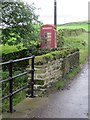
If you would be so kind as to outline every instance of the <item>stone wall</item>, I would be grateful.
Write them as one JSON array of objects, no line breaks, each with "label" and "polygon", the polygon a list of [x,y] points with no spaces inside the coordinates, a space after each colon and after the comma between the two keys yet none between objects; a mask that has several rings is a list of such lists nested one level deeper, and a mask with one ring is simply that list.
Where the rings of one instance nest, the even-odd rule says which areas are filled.
[{"label": "stone wall", "polygon": [[63,70],[62,68],[63,72],[63,76],[61,77],[63,77],[68,73],[73,70],[73,68],[77,67],[78,65],[79,67],[79,52],[75,52],[75,53],[70,54],[65,58],[63,60]]},{"label": "stone wall", "polygon": [[[37,60],[35,57],[35,72],[34,77],[36,85],[35,83],[35,86],[36,90],[38,88],[36,87],[43,88],[50,87],[48,86],[55,82],[59,80],[65,79],[64,78],[67,73],[68,73],[74,68],[78,66],[79,66],[79,51],[77,51],[73,53],[66,56],[67,57],[62,58],[52,59],[48,60],[48,62],[45,62],[44,59],[42,59],[40,64],[36,64]],[[31,77],[29,74],[29,78]],[[30,62],[31,64],[31,61]]]},{"label": "stone wall", "polygon": [[62,69],[61,71],[62,66],[62,62],[61,61],[57,59],[57,60],[50,61],[46,64],[44,65],[39,66],[41,65],[36,65],[35,68],[35,79],[38,80],[43,80],[44,81],[44,85],[46,85],[50,83],[51,82],[53,82],[61,78],[62,78]]},{"label": "stone wall", "polygon": [[61,36],[62,35],[66,37],[73,36],[77,36],[83,33],[84,32],[86,32],[85,29],[81,28],[77,29],[70,29],[66,28],[68,29],[62,29],[58,30],[58,34],[59,32]]}]

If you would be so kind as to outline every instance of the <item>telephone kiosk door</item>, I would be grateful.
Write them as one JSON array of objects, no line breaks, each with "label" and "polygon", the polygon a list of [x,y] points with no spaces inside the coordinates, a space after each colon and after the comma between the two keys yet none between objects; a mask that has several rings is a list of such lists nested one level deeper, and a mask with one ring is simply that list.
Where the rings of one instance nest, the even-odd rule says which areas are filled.
[{"label": "telephone kiosk door", "polygon": [[50,48],[51,46],[51,33],[49,32],[44,32],[44,37],[43,41],[44,39],[43,43],[44,41],[44,45],[46,48]]}]

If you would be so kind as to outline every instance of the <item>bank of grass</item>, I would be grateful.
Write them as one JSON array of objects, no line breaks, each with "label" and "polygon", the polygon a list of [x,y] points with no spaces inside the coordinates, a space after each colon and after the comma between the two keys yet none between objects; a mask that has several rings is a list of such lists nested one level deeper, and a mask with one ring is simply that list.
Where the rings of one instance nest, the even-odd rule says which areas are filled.
[{"label": "bank of grass", "polygon": [[[14,96],[13,97],[13,106],[15,106],[16,105],[26,98],[26,91],[25,90],[18,93]],[[9,99],[10,98],[6,99],[3,101],[2,102],[2,109],[0,110],[1,112],[5,112],[9,111]],[[16,100],[16,98],[17,98],[17,99]],[[13,108],[14,108],[15,107],[13,107]]]},{"label": "bank of grass", "polygon": [[55,83],[55,88],[58,90],[65,88],[65,86],[69,83],[70,83],[71,80],[79,73],[81,69],[79,65],[77,68],[75,68],[69,73],[65,76],[64,80],[59,80],[59,81]]},{"label": "bank of grass", "polygon": [[78,36],[75,36],[71,37],[73,36],[69,37],[65,37],[64,40],[64,47],[68,47],[77,48],[80,50],[80,64],[84,64],[88,56],[88,33],[83,33]]}]

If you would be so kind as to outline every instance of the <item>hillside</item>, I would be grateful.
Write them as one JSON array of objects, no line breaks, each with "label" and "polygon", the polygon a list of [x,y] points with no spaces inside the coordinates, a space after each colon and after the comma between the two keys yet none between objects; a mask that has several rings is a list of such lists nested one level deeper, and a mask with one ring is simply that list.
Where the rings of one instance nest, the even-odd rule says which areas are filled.
[{"label": "hillside", "polygon": [[81,21],[77,22],[71,22],[63,24],[60,25],[66,25],[77,24],[75,25],[84,24],[88,24],[90,22],[86,21]]},{"label": "hillside", "polygon": [[58,25],[57,29],[67,29],[65,28],[70,29],[77,29],[82,28],[86,30],[86,31],[90,31],[90,22],[86,21],[82,21],[84,22],[75,22],[67,23],[59,25]]}]

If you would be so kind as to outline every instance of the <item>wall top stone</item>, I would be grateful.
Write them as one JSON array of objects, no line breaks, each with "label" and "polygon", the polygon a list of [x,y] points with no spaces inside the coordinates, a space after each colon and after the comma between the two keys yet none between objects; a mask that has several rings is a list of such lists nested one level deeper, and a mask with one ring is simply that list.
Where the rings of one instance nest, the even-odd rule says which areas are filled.
[{"label": "wall top stone", "polygon": [[62,61],[64,57],[65,59],[68,55],[79,51],[78,49],[74,49],[68,48],[66,49],[60,50],[52,52],[45,54],[44,54],[40,56],[36,56],[35,59],[35,65],[41,65],[49,63],[54,60],[59,59],[61,60],[59,61]]}]

